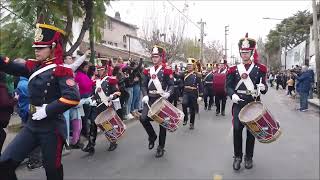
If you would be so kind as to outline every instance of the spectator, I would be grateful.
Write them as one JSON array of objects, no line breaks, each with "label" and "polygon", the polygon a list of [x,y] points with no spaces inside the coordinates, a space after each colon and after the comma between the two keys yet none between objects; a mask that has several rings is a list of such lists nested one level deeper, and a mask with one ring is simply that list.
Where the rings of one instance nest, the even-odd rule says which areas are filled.
[{"label": "spectator", "polygon": [[276,90],[280,89],[279,88],[279,85],[282,84],[282,76],[279,71],[276,76],[276,82],[277,86],[276,84]]},{"label": "spectator", "polygon": [[132,96],[133,96],[132,100],[131,109],[131,113],[136,117],[140,116],[140,113],[138,112],[140,103],[140,96],[141,92],[140,90],[142,74],[142,68],[141,70],[142,64],[142,58],[141,58],[138,65],[136,62],[131,62],[129,68],[132,69],[132,72],[130,76],[129,77],[130,81],[134,82],[133,83],[133,92]]},{"label": "spectator", "polygon": [[[125,104],[126,112],[125,119],[133,119],[134,117],[131,113],[131,109],[133,97],[133,80],[132,69],[128,67],[125,67],[122,69],[124,74],[125,84],[126,89],[125,89],[128,94],[128,98]],[[121,66],[119,66],[120,68],[121,70]]]},{"label": "spectator", "polygon": [[293,93],[292,92],[296,89],[294,88],[295,82],[294,77],[292,73],[289,75],[289,80],[287,81],[288,89],[287,95],[289,96],[293,96]]},{"label": "spectator", "polygon": [[[88,70],[89,70],[89,63],[85,61],[81,64],[76,73],[75,80],[76,81],[78,85],[81,98],[82,99],[84,99],[89,97],[92,95],[94,83],[87,74]],[[88,131],[89,133],[88,127],[89,129],[88,119],[91,114],[91,109],[92,109],[90,105],[84,104],[83,107],[84,113],[84,117],[82,117],[82,131],[81,129],[82,134],[86,137],[88,137]],[[92,69],[92,68],[90,69],[91,71]]]},{"label": "spectator", "polygon": [[269,78],[269,82],[271,87],[273,87],[274,76],[273,73],[270,73]]},{"label": "spectator", "polygon": [[6,74],[2,72],[0,72],[0,156],[1,154],[2,147],[3,145],[6,137],[6,133],[4,129],[5,128],[6,128],[9,123],[10,118],[13,111],[14,104],[17,103],[18,96],[16,93],[13,99],[9,94],[8,89],[6,85]]},{"label": "spectator", "polygon": [[297,109],[301,111],[304,112],[308,110],[308,96],[310,91],[312,78],[312,75],[310,71],[308,71],[308,67],[307,66],[303,66],[301,71],[301,75],[298,77],[297,78],[297,92],[299,93],[300,97],[300,108]]},{"label": "spectator", "polygon": [[314,76],[315,74],[312,68],[310,66],[308,70],[311,75],[311,86],[309,95],[309,99],[312,99],[313,97],[313,93],[315,85],[315,81]]}]

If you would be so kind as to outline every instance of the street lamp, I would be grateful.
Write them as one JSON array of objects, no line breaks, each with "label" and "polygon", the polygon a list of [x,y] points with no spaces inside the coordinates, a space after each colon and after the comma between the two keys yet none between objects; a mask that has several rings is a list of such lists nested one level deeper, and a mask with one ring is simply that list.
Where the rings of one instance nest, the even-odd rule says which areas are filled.
[{"label": "street lamp", "polygon": [[[284,41],[285,39],[285,47],[284,54],[285,58],[284,56],[285,63],[285,67],[284,67],[286,71],[286,67],[287,63],[286,61],[287,57],[287,50],[286,52],[287,46],[287,39],[285,36]],[[263,19],[268,20],[279,20],[281,21],[285,19],[276,18],[264,17],[263,17]],[[285,29],[284,35],[286,36],[287,32],[286,28],[287,29],[286,25],[287,27],[287,24],[284,25],[284,31]],[[281,48],[281,36],[279,40],[280,50]],[[280,55],[280,61],[281,59],[281,53]]]}]

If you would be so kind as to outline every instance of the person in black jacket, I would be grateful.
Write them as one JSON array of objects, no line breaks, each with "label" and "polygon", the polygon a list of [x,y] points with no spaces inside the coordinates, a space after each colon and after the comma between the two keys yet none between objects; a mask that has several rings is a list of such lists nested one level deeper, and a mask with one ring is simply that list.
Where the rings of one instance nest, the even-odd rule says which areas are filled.
[{"label": "person in black jacket", "polygon": [[0,73],[0,156],[1,154],[2,147],[3,145],[6,137],[6,133],[4,129],[5,128],[6,128],[9,123],[9,121],[13,112],[14,104],[18,103],[17,102],[18,97],[16,93],[13,99],[11,96],[10,97],[6,85],[5,77],[6,77],[5,73],[1,72]]}]

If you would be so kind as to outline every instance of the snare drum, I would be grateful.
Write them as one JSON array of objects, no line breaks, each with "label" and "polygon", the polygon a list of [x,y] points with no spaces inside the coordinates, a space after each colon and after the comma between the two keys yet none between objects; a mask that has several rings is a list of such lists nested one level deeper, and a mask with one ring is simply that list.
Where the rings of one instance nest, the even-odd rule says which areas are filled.
[{"label": "snare drum", "polygon": [[149,117],[160,124],[160,125],[164,127],[170,132],[174,132],[178,127],[179,122],[183,120],[184,116],[184,113],[180,110],[167,101],[166,99],[161,97],[152,104],[150,108],[148,113],[148,117]]},{"label": "snare drum", "polygon": [[109,108],[102,112],[96,117],[95,122],[99,128],[103,131],[107,139],[111,142],[116,142],[124,133],[126,129],[126,126],[122,121],[113,108]]},{"label": "snare drum", "polygon": [[259,142],[264,143],[270,143],[276,140],[281,134],[280,125],[278,121],[274,119],[272,115],[264,105],[260,102],[252,102],[243,107],[239,114],[239,118],[240,120],[250,131],[257,139]]}]

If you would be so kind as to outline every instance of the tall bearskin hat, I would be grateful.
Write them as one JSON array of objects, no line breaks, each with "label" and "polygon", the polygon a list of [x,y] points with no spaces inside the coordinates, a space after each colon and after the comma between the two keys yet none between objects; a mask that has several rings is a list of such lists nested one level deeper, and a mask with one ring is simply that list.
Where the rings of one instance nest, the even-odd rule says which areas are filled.
[{"label": "tall bearskin hat", "polygon": [[240,54],[242,52],[250,52],[250,51],[252,52],[255,48],[256,44],[256,40],[252,39],[253,38],[248,38],[248,33],[246,33],[245,37],[240,39],[238,45]]},{"label": "tall bearskin hat", "polygon": [[162,63],[165,64],[166,62],[166,55],[165,48],[164,48],[160,46],[156,45],[154,46],[153,46],[151,55],[153,56],[151,57],[156,56],[160,56],[162,59]]}]

